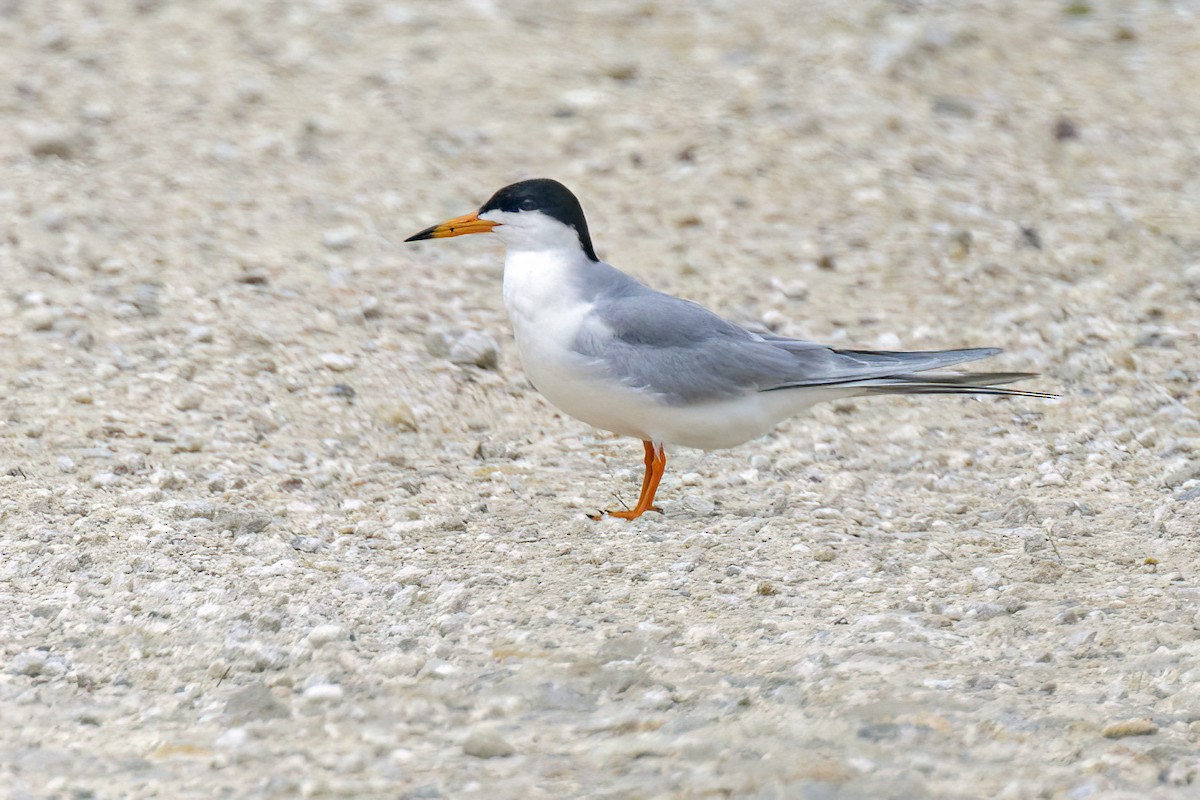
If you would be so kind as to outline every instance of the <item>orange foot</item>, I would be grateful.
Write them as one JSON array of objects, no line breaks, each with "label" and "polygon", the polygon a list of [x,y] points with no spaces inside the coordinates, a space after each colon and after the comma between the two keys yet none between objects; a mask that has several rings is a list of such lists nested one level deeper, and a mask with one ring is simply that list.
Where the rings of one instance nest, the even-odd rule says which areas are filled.
[{"label": "orange foot", "polygon": [[628,510],[605,510],[587,515],[594,520],[599,520],[606,516],[629,520],[635,519],[641,516],[644,512],[649,511],[659,513],[664,513],[660,507],[656,506],[651,506],[643,510],[634,509]]},{"label": "orange foot", "polygon": [[656,446],[649,441],[643,441],[645,471],[638,501],[633,509],[616,511],[608,510],[595,514],[588,514],[595,521],[606,515],[622,519],[630,520],[638,518],[647,511],[662,513],[662,509],[652,504],[666,465],[666,457],[662,445]]}]

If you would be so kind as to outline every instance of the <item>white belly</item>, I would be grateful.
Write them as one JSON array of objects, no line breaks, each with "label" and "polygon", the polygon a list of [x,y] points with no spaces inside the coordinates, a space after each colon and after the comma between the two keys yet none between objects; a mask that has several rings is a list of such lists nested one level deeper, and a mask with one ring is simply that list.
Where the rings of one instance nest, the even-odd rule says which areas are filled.
[{"label": "white belly", "polygon": [[509,253],[505,263],[504,295],[523,368],[535,387],[560,410],[597,428],[658,443],[679,445],[709,450],[732,447],[767,433],[779,422],[820,401],[850,394],[844,390],[788,390],[772,392],[750,391],[736,398],[688,406],[668,405],[660,395],[623,385],[608,374],[602,364],[575,351],[573,345],[592,304],[578,297],[570,279],[571,265],[558,262],[549,253],[531,252]]}]

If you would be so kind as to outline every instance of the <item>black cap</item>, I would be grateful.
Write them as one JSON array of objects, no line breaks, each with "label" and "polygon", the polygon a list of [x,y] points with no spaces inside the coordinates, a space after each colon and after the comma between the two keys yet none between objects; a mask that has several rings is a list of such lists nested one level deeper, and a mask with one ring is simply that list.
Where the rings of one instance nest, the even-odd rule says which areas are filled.
[{"label": "black cap", "polygon": [[505,212],[539,211],[575,229],[582,248],[591,260],[600,261],[594,251],[583,210],[577,198],[566,186],[552,179],[531,179],[506,186],[495,193],[479,210],[480,214],[493,210]]}]

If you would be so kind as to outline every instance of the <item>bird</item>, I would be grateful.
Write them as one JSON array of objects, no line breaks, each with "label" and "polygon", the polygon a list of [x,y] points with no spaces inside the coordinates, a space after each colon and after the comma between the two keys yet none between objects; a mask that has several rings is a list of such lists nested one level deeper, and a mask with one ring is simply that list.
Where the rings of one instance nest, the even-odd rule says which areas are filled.
[{"label": "bird", "polygon": [[696,303],[655,290],[597,257],[580,201],[563,183],[540,177],[513,183],[494,193],[478,210],[421,230],[405,242],[483,234],[495,236],[504,244],[503,295],[521,363],[532,385],[556,408],[596,428],[642,440],[644,472],[638,500],[632,508],[606,510],[589,516],[634,520],[649,511],[663,511],[654,501],[667,464],[667,445],[710,450],[730,448],[764,435],[781,422],[820,402],[858,396],[904,394],[988,395],[1050,398],[1056,395],[999,386],[1037,376],[1026,372],[926,372],[997,355],[1002,350],[992,347],[907,352],[840,349],[738,325]]}]

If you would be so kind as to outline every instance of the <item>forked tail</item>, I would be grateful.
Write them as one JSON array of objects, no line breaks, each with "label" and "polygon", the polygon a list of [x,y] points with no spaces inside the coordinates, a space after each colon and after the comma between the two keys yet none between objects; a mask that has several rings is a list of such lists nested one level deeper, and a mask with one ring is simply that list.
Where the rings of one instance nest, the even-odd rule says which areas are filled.
[{"label": "forked tail", "polygon": [[978,373],[965,372],[963,373],[903,374],[856,382],[850,385],[864,395],[887,394],[958,394],[1012,396],[1052,399],[1059,396],[1051,393],[1004,388],[999,385],[1037,377],[1037,373],[1011,372]]}]

